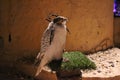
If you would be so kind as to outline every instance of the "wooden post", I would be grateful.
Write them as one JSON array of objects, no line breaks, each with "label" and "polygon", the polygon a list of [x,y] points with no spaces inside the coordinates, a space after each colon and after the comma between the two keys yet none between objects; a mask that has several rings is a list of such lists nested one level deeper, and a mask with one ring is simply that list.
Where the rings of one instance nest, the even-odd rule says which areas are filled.
[{"label": "wooden post", "polygon": [[59,71],[57,75],[58,79],[59,80],[82,80],[82,74],[80,70],[78,69],[73,70],[67,71],[69,70],[63,70]]},{"label": "wooden post", "polygon": [[82,80],[82,75],[81,71],[76,69],[77,70],[66,71],[68,70],[63,70],[59,71],[56,73],[51,73],[46,71],[42,71],[36,78],[38,80],[49,80],[47,79],[52,80]]}]

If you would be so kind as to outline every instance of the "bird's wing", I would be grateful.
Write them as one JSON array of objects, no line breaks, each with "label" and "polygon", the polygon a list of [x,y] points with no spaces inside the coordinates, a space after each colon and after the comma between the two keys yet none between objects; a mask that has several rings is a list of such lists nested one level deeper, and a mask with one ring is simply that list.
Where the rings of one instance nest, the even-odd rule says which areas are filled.
[{"label": "bird's wing", "polygon": [[54,37],[54,33],[55,29],[54,30],[53,26],[52,26],[46,30],[43,34],[41,41],[41,52],[40,50],[41,53],[46,51],[46,49],[50,46],[52,41]]},{"label": "bird's wing", "polygon": [[44,55],[44,53],[51,44],[52,40],[53,40],[55,28],[54,30],[53,26],[51,26],[45,30],[42,37],[41,42],[41,47],[40,51],[37,56],[36,59],[35,64],[38,64],[41,60]]},{"label": "bird's wing", "polygon": [[43,34],[41,40],[41,46],[40,51],[37,56],[35,60],[34,64],[37,65],[39,64],[41,60],[44,55],[45,50],[46,52],[47,47],[49,47],[50,43],[50,36],[51,32],[50,29],[46,29]]},{"label": "bird's wing", "polygon": [[49,29],[47,29],[43,34],[41,41],[41,47],[40,51],[41,53],[45,52],[47,48],[50,44],[50,40],[51,30]]},{"label": "bird's wing", "polygon": [[52,27],[50,31],[50,44],[51,46],[51,42],[53,41],[54,36],[55,28]]}]

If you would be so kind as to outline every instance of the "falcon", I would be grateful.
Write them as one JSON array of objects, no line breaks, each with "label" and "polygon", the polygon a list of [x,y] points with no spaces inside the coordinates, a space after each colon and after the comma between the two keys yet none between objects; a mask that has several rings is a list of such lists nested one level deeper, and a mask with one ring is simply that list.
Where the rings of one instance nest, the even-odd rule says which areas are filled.
[{"label": "falcon", "polygon": [[[65,46],[67,32],[68,30],[66,26],[67,18],[66,18],[62,16],[58,16],[54,18],[49,24],[47,28],[44,32],[41,40],[41,50],[39,54],[38,52],[37,58],[36,58],[39,63],[36,74],[34,75],[37,76],[38,76],[41,71],[42,71],[44,67],[49,65],[50,67],[51,68],[52,68],[50,65],[54,65],[54,63],[56,67],[60,67],[62,61],[62,57]],[[53,70],[55,68],[52,69]]]}]

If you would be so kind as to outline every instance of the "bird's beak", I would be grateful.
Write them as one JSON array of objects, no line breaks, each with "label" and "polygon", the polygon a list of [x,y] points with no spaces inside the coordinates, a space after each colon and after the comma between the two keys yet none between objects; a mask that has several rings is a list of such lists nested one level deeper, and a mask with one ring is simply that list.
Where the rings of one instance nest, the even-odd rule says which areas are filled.
[{"label": "bird's beak", "polygon": [[67,17],[66,19],[65,17],[64,21],[68,21]]},{"label": "bird's beak", "polygon": [[65,20],[68,21],[67,17]]}]

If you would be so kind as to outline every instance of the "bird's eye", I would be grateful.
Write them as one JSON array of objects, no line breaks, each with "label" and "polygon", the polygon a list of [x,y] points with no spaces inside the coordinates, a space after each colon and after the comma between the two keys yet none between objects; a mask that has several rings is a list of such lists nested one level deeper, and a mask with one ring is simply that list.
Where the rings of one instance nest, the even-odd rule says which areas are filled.
[{"label": "bird's eye", "polygon": [[65,20],[62,19],[58,22],[61,23]]}]

